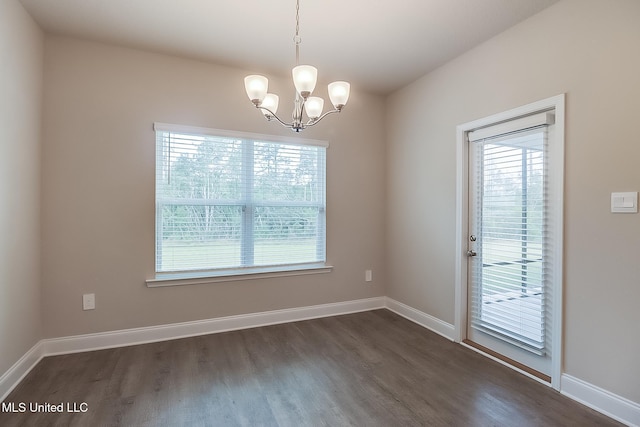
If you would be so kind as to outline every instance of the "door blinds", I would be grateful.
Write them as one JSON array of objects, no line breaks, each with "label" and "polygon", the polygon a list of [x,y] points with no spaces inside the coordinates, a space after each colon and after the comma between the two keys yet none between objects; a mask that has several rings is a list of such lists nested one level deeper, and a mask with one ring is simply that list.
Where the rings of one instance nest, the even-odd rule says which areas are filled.
[{"label": "door blinds", "polygon": [[470,260],[471,287],[470,294],[472,327],[540,355],[547,353],[549,346],[551,299],[550,287],[552,250],[551,239],[547,232],[549,219],[548,174],[548,125],[553,124],[553,114],[540,113],[470,132],[472,172],[472,211],[470,227],[476,238],[477,256]]}]

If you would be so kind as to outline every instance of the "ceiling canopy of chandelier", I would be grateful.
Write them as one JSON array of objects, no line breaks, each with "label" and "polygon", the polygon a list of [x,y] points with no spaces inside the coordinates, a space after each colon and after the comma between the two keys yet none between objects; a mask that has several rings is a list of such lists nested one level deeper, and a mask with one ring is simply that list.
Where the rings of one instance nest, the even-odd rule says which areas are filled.
[{"label": "ceiling canopy of chandelier", "polygon": [[[288,123],[280,119],[276,114],[279,102],[279,96],[268,92],[268,79],[260,75],[250,75],[244,78],[245,88],[249,98],[256,108],[260,109],[268,121],[275,119],[284,126],[298,132],[316,124],[329,114],[341,112],[348,100],[350,92],[350,83],[343,81],[336,81],[328,85],[329,96],[334,109],[323,113],[324,99],[316,96],[311,96],[315,88],[317,80],[317,69],[310,65],[299,65],[299,55],[301,39],[299,35],[299,0],[296,0],[296,27],[294,40],[296,53],[296,65],[292,71],[293,80],[296,91],[292,116],[292,122]],[[304,122],[303,113],[307,116],[308,120]]]}]

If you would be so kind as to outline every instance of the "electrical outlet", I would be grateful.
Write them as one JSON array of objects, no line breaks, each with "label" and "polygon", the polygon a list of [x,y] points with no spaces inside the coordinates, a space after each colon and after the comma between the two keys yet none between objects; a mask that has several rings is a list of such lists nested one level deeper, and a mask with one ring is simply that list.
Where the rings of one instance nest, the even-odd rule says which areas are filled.
[{"label": "electrical outlet", "polygon": [[366,270],[365,273],[365,281],[367,282],[371,282],[372,280],[372,270]]},{"label": "electrical outlet", "polygon": [[95,309],[95,295],[96,294],[93,293],[89,294],[83,294],[83,310],[91,310]]}]

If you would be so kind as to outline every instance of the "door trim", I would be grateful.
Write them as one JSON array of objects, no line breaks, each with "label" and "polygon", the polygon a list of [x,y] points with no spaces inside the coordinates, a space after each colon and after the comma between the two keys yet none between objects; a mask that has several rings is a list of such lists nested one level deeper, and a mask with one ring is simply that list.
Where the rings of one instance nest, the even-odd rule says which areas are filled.
[{"label": "door trim", "polygon": [[[553,147],[553,163],[559,166],[551,170],[552,175],[556,171],[561,171],[560,176],[553,175],[551,190],[558,208],[554,213],[554,221],[558,226],[558,234],[563,237],[563,187],[564,151],[565,93],[456,126],[456,230],[455,279],[455,307],[454,340],[459,343],[466,339],[467,311],[468,296],[467,291],[467,280],[468,274],[466,253],[467,249],[468,223],[468,156],[469,148],[467,133],[472,130],[544,110],[555,109],[556,120]],[[563,314],[562,310],[563,280],[563,243],[562,238],[557,241],[555,249],[559,255],[553,265],[554,276],[553,281],[558,285],[553,288],[552,326],[551,385],[554,389],[559,390],[562,371],[562,334]]]}]

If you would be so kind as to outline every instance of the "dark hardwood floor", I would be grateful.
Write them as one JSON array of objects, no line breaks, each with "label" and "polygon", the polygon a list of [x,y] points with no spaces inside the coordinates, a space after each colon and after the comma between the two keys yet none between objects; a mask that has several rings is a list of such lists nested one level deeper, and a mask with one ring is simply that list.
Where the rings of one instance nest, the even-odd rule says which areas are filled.
[{"label": "dark hardwood floor", "polygon": [[[451,342],[387,310],[367,312],[136,346],[51,357],[42,360],[5,401],[28,406],[25,413],[0,413],[0,426],[406,426],[612,426],[618,423],[561,395],[553,390],[460,345]],[[30,403],[64,404],[87,412],[29,413]]]}]

